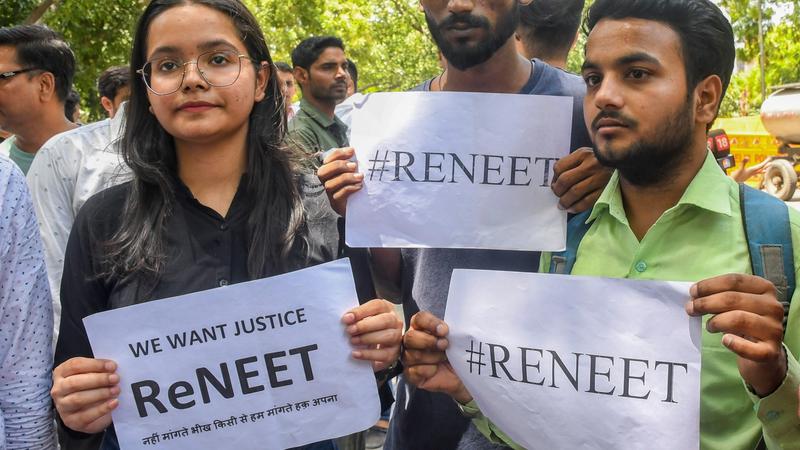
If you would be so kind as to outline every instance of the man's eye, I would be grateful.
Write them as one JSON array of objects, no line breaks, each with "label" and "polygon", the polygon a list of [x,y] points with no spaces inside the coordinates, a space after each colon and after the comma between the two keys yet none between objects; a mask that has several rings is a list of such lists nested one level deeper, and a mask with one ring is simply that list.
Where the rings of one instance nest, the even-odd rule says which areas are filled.
[{"label": "man's eye", "polygon": [[629,77],[634,79],[639,80],[645,79],[648,75],[649,74],[645,71],[640,69],[634,69],[629,72]]},{"label": "man's eye", "polygon": [[591,74],[584,76],[584,80],[588,88],[589,87],[593,87],[598,85],[601,81],[601,77],[595,74]]}]

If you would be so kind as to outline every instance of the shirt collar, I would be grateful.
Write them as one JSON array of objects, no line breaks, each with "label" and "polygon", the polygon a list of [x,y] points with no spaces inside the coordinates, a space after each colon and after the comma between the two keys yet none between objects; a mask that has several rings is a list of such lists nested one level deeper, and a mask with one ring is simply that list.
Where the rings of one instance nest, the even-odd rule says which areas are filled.
[{"label": "shirt collar", "polygon": [[[713,154],[709,151],[701,168],[689,185],[676,206],[691,205],[715,213],[731,216],[730,195],[730,186],[732,182],[719,166]],[[606,211],[613,217],[622,223],[628,224],[619,186],[619,172],[615,171],[606,187],[596,203],[589,218],[591,222]]]},{"label": "shirt collar", "polygon": [[[334,123],[338,123],[338,119],[334,114],[334,118],[332,119],[318,109],[304,98],[300,101],[300,110],[302,111],[324,128],[330,128]],[[344,126],[341,123],[340,126]]]}]

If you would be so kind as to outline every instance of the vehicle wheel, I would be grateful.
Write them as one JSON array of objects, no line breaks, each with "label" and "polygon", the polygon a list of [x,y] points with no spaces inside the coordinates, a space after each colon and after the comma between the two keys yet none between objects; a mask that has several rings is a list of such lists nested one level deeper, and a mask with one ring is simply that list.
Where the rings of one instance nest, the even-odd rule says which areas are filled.
[{"label": "vehicle wheel", "polygon": [[768,193],[785,201],[790,200],[793,196],[797,187],[798,178],[794,168],[793,164],[785,160],[774,160],[768,167],[764,175],[764,185],[765,189]]}]

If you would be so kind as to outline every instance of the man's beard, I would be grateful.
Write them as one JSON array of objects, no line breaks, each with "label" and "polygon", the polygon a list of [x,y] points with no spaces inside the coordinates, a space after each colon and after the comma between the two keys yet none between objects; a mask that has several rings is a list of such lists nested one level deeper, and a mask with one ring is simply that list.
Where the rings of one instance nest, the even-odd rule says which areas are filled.
[{"label": "man's beard", "polygon": [[[692,139],[694,122],[692,114],[692,104],[691,99],[687,99],[685,105],[666,121],[659,126],[651,138],[641,140],[624,149],[618,149],[614,151],[601,151],[595,146],[594,153],[600,163],[605,166],[618,170],[621,177],[633,185],[641,187],[656,186],[669,182],[680,169],[681,161],[689,154]],[[593,130],[597,121],[603,118],[613,118],[621,121],[630,128],[639,127],[637,122],[614,111],[600,113],[594,120],[592,126]],[[606,145],[612,147],[613,141]]]},{"label": "man's beard", "polygon": [[326,87],[321,86],[315,83],[313,79],[310,79],[311,94],[315,98],[321,101],[339,103],[343,101],[346,97],[346,82],[344,85],[344,91],[338,91],[334,88],[338,85],[333,85]]},{"label": "man's beard", "polygon": [[[519,4],[515,1],[512,10],[503,16],[499,17],[494,32],[491,28],[491,25],[486,17],[473,15],[469,13],[453,14],[437,24],[426,10],[425,16],[428,26],[434,40],[445,59],[457,69],[463,71],[483,63],[490,59],[515,33],[519,20]],[[462,46],[448,41],[444,36],[443,30],[457,24],[466,24],[472,27],[481,28],[485,31],[487,37],[473,46]]]}]

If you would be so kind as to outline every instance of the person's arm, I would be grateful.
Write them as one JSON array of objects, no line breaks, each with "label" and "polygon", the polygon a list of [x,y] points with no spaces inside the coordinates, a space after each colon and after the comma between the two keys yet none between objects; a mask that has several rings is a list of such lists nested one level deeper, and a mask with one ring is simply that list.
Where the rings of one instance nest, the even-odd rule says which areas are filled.
[{"label": "person's arm", "polygon": [[489,419],[483,415],[474,399],[456,373],[447,359],[446,350],[450,344],[447,338],[449,328],[446,323],[429,312],[423,311],[414,315],[403,339],[404,347],[402,358],[406,380],[421,389],[448,394],[457,404],[464,415],[471,418],[477,429],[491,442],[505,445],[517,450],[524,450],[510,438]]},{"label": "person's arm", "polygon": [[55,444],[52,410],[49,396],[52,347],[52,305],[35,215],[22,174],[14,168],[7,186],[0,186],[0,194],[4,199],[0,216],[0,248],[0,323],[0,381],[0,419],[4,421],[6,449],[54,448]]},{"label": "person's arm", "polygon": [[61,313],[60,296],[60,286],[67,243],[74,218],[72,204],[75,175],[71,162],[60,158],[54,158],[54,152],[50,145],[66,145],[58,139],[49,142],[38,152],[27,175],[27,180],[39,224],[39,229],[44,249],[44,255],[50,287],[53,299],[54,323],[54,340],[57,339]]}]

